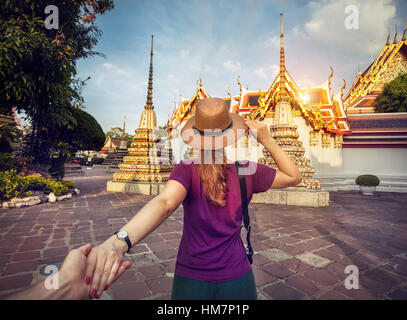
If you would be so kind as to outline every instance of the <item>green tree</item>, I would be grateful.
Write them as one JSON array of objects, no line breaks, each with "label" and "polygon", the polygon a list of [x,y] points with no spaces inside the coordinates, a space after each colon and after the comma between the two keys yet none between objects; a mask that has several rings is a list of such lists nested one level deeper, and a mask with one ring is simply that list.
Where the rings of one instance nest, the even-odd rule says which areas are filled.
[{"label": "green tree", "polygon": [[130,134],[126,133],[123,136],[123,129],[119,127],[114,127],[107,131],[105,135],[106,138],[109,137],[116,139],[125,139],[129,141],[131,141],[132,137]]},{"label": "green tree", "polygon": [[102,128],[95,118],[87,112],[77,108],[71,108],[70,112],[75,121],[75,125],[69,129],[61,127],[57,130],[57,142],[50,151],[52,155],[50,162],[50,173],[55,177],[61,179],[64,177],[64,164],[68,158],[72,158],[77,151],[84,150],[99,150],[104,146],[105,136]]},{"label": "green tree", "polygon": [[31,138],[29,154],[34,156],[36,162],[44,164],[49,162],[50,151],[58,145],[57,138],[60,128],[72,129],[78,124],[71,107],[83,103],[81,89],[85,82],[80,79],[76,78],[76,63],[79,59],[101,54],[92,50],[102,34],[94,23],[96,14],[102,14],[113,8],[113,0],[56,0],[51,2],[58,8],[59,29],[46,29],[45,24],[46,15],[45,8],[50,4],[49,0],[1,0],[0,5],[0,112],[8,114],[14,105],[16,110],[25,114],[27,118],[31,123]]},{"label": "green tree", "polygon": [[374,106],[376,114],[377,113],[402,112],[407,112],[407,73],[404,73],[385,85],[383,91],[376,99]]},{"label": "green tree", "polygon": [[73,109],[71,111],[77,123],[75,127],[71,129],[67,130],[63,130],[59,139],[62,142],[64,142],[70,145],[73,153],[80,150],[99,150],[103,147],[105,140],[105,135],[101,126],[93,116],[86,112],[80,109]]}]

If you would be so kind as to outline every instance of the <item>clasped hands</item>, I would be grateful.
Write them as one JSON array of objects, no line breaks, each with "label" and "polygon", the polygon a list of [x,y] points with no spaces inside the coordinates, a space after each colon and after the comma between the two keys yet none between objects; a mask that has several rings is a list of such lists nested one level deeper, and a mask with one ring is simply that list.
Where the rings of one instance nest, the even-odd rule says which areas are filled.
[{"label": "clasped hands", "polygon": [[112,238],[93,248],[88,244],[76,249],[71,250],[66,257],[62,266],[59,272],[61,287],[65,287],[68,294],[63,297],[66,299],[79,299],[100,298],[103,292],[108,289],[110,285],[120,277],[132,264],[128,261],[123,261],[123,256],[127,249],[119,243],[115,243]]}]

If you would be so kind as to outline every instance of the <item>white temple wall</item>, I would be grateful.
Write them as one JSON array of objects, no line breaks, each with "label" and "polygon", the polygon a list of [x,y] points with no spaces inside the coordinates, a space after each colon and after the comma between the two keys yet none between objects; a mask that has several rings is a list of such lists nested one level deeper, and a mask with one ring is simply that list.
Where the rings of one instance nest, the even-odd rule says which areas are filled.
[{"label": "white temple wall", "polygon": [[[406,165],[407,153],[407,149],[403,148],[334,148],[334,138],[331,136],[331,144],[329,148],[323,148],[320,134],[318,146],[309,146],[309,133],[312,129],[303,118],[296,117],[293,122],[297,125],[301,140],[305,149],[305,157],[310,159],[312,166],[315,170],[314,178],[320,180],[322,185],[323,189],[330,191],[345,190],[357,190],[360,188],[355,183],[355,178],[362,174],[373,174],[378,176],[381,182],[376,191],[401,192],[407,192],[407,170]],[[263,145],[256,146],[254,138],[250,136],[249,144],[251,147],[248,152],[242,152],[243,148],[236,151],[233,144],[225,149],[229,159],[234,160],[246,160],[256,161],[263,156]],[[173,152],[173,156],[175,163],[179,163],[183,157],[187,149],[186,145],[175,132],[171,141]],[[266,119],[265,122],[269,127],[272,123],[273,119]],[[244,136],[237,142],[241,145],[244,141]]]},{"label": "white temple wall", "polygon": [[320,165],[316,170],[315,178],[321,181],[323,188],[331,191],[344,190],[358,190],[359,188],[355,182],[356,177],[363,174],[373,174],[379,177],[381,184],[377,187],[377,191],[399,192],[407,192],[407,170],[405,164],[405,159],[407,159],[407,149],[399,148],[342,148],[342,164],[337,166],[324,165]]}]

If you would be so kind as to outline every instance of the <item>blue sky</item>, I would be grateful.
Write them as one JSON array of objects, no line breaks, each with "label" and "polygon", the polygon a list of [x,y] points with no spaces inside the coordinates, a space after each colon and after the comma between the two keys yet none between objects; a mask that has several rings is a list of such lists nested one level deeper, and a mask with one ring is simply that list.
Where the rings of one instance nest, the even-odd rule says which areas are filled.
[{"label": "blue sky", "polygon": [[[387,36],[387,28],[391,27],[391,40],[393,40],[396,23],[399,27],[399,41],[407,18],[407,4],[401,0],[324,0],[320,1],[268,0],[149,0],[115,0],[115,9],[102,16],[97,17],[96,22],[104,34],[95,50],[106,54],[106,59],[98,56],[78,62],[78,73],[81,78],[91,77],[83,92],[86,110],[96,118],[105,130],[123,124],[123,115],[126,114],[126,131],[132,133],[137,128],[146,100],[151,35],[154,34],[154,76],[153,101],[159,125],[163,125],[174,108],[174,100],[179,101],[179,95],[189,99],[194,94],[199,76],[211,96],[226,96],[228,86],[234,96],[240,91],[236,81],[238,74],[244,86],[248,85],[249,90],[268,89],[275,77],[279,64],[279,52],[280,12],[284,13],[284,23],[286,67],[300,88],[318,86],[326,81],[330,73],[330,66],[334,67],[333,89],[335,94],[341,89],[343,77],[349,86],[353,81],[359,64],[362,71],[370,64],[384,46]],[[348,4],[356,5],[359,12],[359,30],[347,30],[343,24],[347,15],[343,12]]]}]

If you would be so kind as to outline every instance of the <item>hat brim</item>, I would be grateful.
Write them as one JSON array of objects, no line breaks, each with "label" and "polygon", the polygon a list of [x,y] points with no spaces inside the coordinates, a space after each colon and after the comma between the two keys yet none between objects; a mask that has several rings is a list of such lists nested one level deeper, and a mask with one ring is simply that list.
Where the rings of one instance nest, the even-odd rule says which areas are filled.
[{"label": "hat brim", "polygon": [[194,149],[197,150],[213,150],[220,149],[232,144],[243,136],[248,127],[244,123],[244,119],[240,115],[233,113],[229,113],[230,118],[233,122],[232,127],[228,129],[222,134],[214,136],[210,136],[202,135],[198,132],[196,132],[193,128],[195,121],[195,116],[191,117],[186,123],[181,132],[181,136],[184,142]]}]

